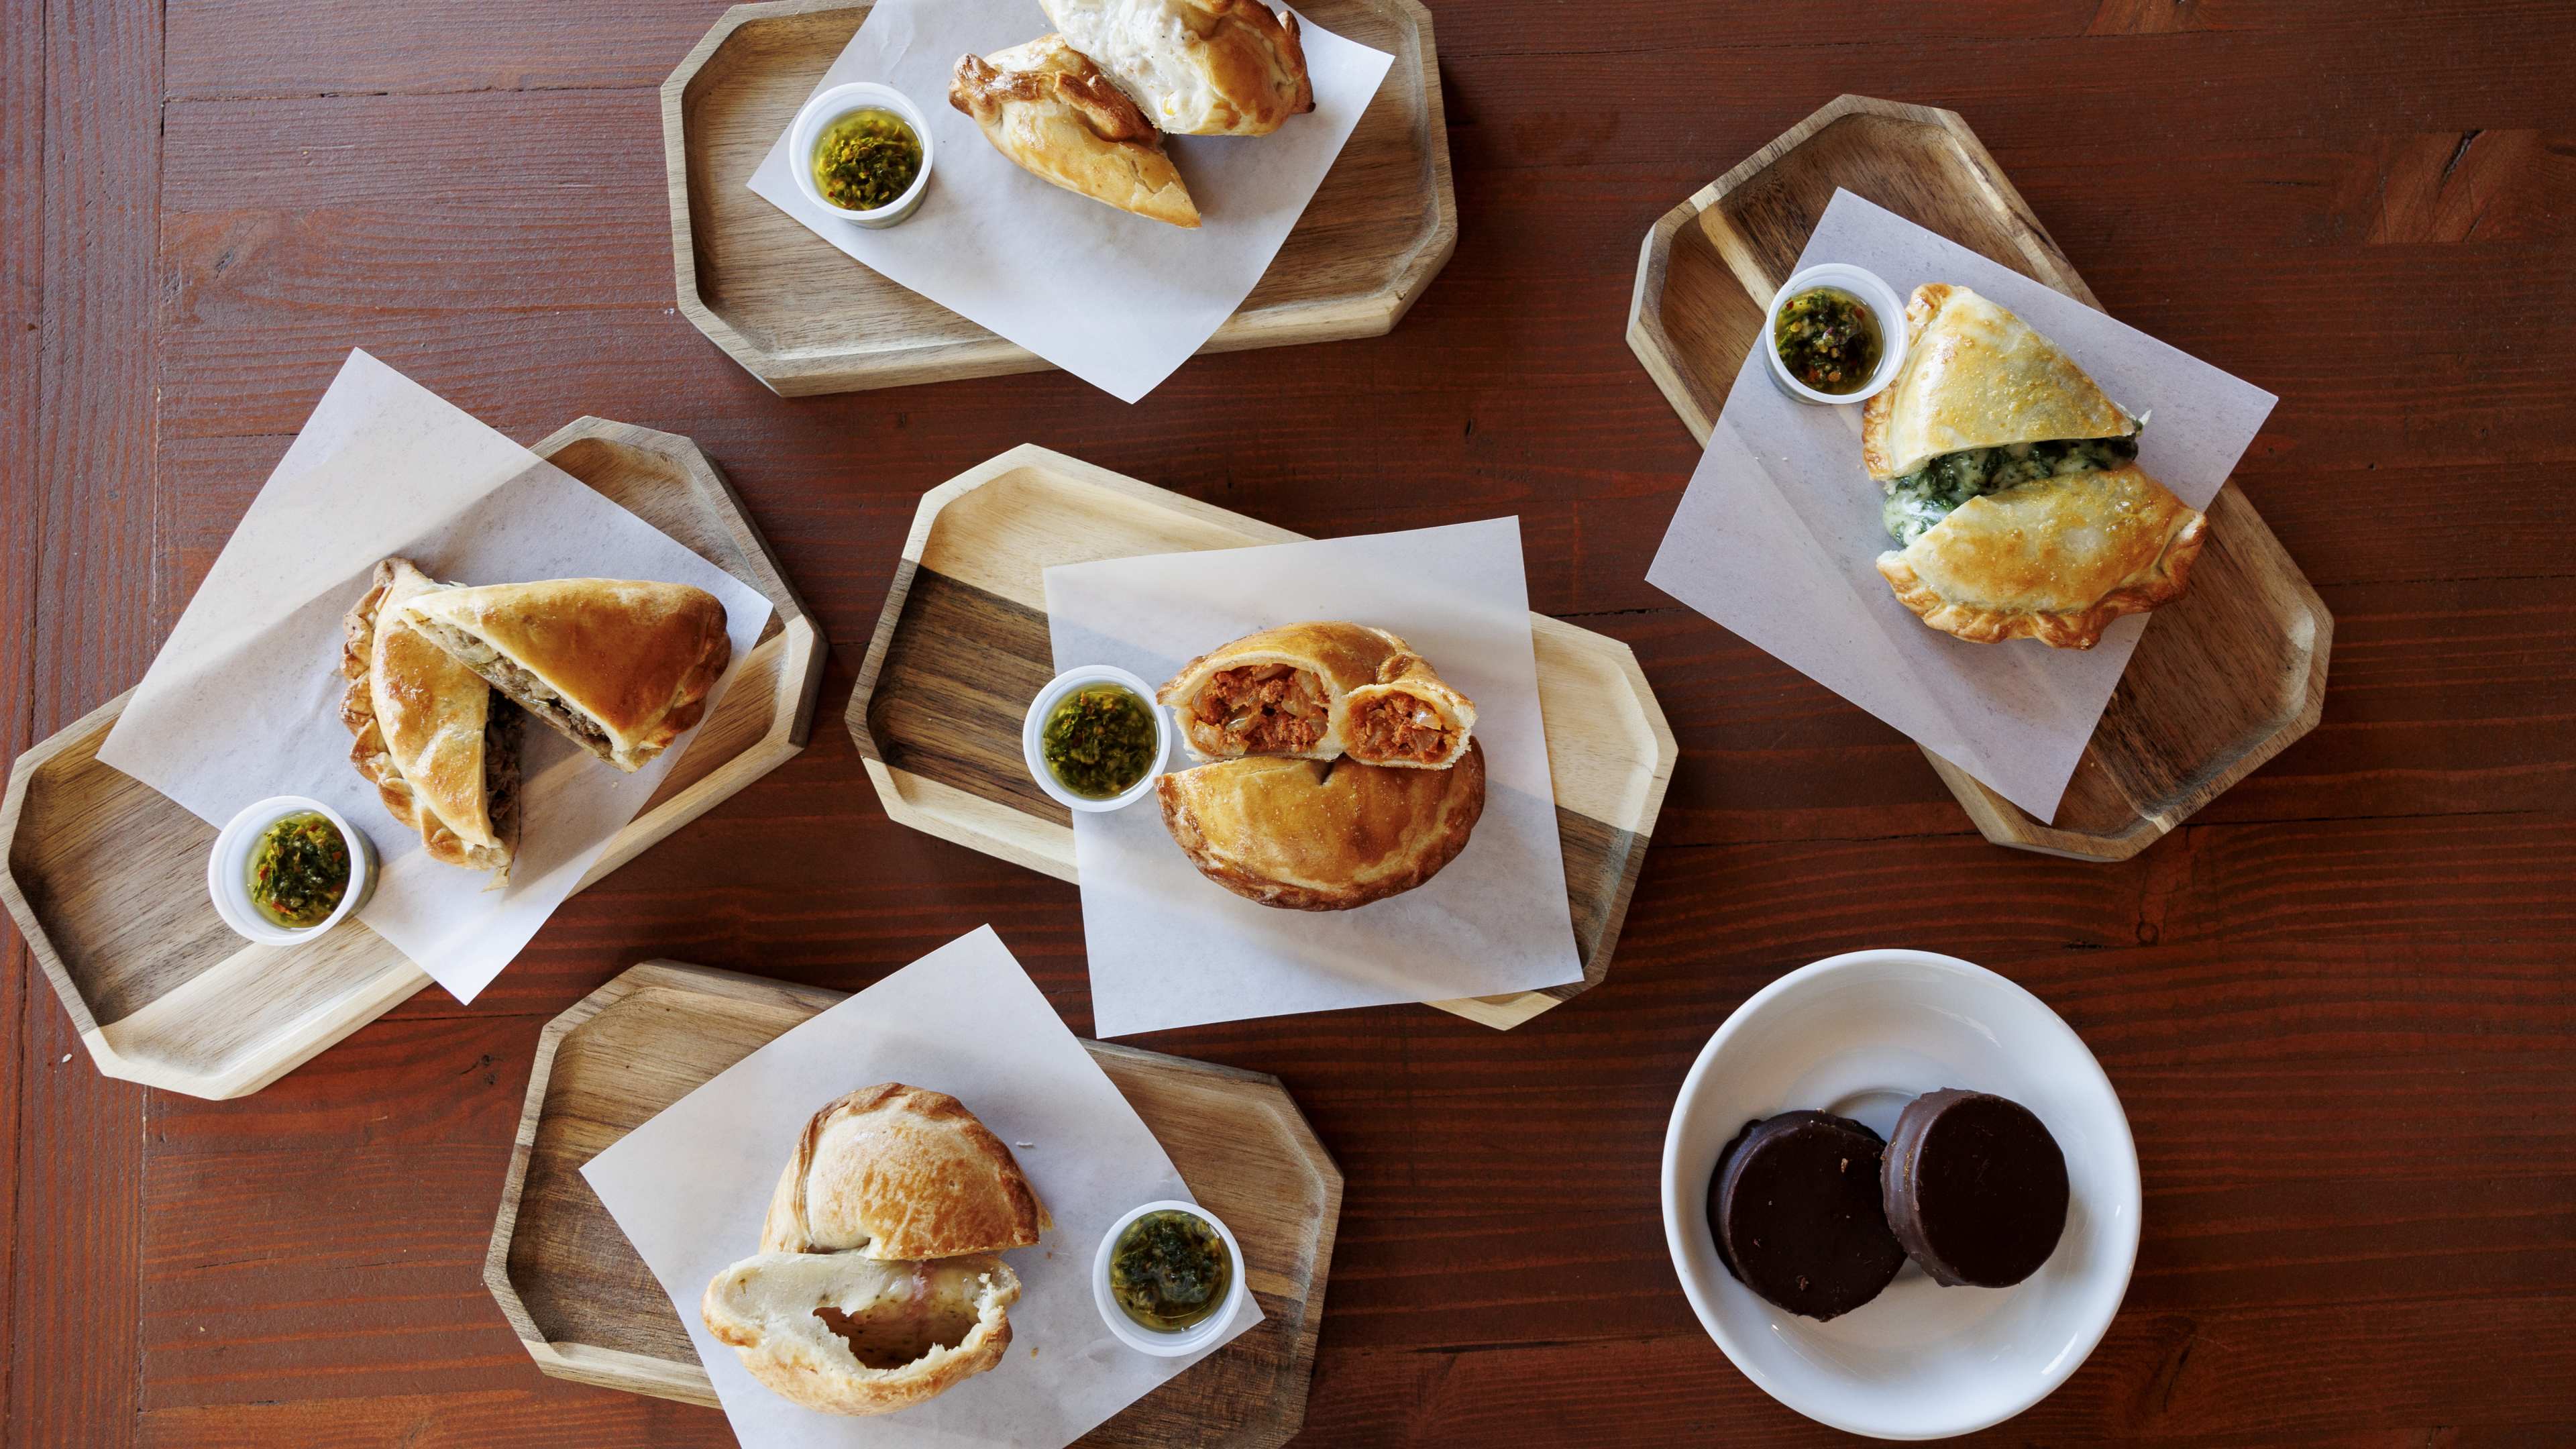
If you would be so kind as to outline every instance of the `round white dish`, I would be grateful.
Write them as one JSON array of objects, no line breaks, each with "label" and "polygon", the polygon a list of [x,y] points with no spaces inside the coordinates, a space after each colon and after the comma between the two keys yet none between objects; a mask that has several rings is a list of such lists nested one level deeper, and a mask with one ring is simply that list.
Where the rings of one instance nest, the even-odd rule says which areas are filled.
[{"label": "round white dish", "polygon": [[[1785,1405],[1837,1429],[1887,1439],[1933,1439],[1971,1432],[2008,1419],[2052,1393],[2089,1355],[2115,1316],[2129,1280],[2140,1235],[2141,1189],[2134,1144],[2113,1086],[2077,1035],[2039,999],[1999,975],[1959,959],[1912,950],[1871,950],[1836,956],[1789,973],[1751,997],[1713,1035],[1686,1077],[1666,1136],[1661,1181],[1667,1243],[1686,1295],[1707,1331],[1744,1374]],[[1855,1118],[1885,1136],[1910,1097],[1947,1086],[1996,1093],[2025,1105],[2041,1119],[2064,1152],[2072,1192],[2067,1224],[2054,1256],[2031,1278],[2011,1289],[1942,1288],[1910,1262],[1876,1300],[1823,1324],[1771,1306],[1735,1280],[1718,1260],[1706,1213],[1707,1188],[1720,1150],[1748,1121],[1803,1107]]]},{"label": "round white dish", "polygon": [[[1833,406],[1863,403],[1892,383],[1903,362],[1908,340],[1904,305],[1893,288],[1876,274],[1848,263],[1824,263],[1795,272],[1777,291],[1766,312],[1761,342],[1774,381],[1790,396],[1802,402]],[[1807,289],[1820,286],[1836,287],[1855,296],[1871,311],[1881,333],[1882,355],[1867,387],[1848,394],[1828,394],[1809,387],[1792,377],[1777,351],[1776,332],[1779,313],[1785,303]]]},{"label": "round white dish", "polygon": [[[935,158],[935,141],[925,117],[902,92],[876,82],[851,82],[819,92],[808,100],[792,122],[790,148],[791,171],[805,200],[835,216],[872,229],[891,227],[909,218],[919,206],[930,182]],[[854,210],[837,207],[822,196],[812,174],[815,145],[824,128],[848,114],[868,109],[888,110],[903,119],[921,140],[922,158],[919,173],[909,188],[893,202],[877,209]]]},{"label": "round white dish", "polygon": [[[1239,1245],[1228,1227],[1204,1207],[1180,1200],[1162,1200],[1142,1205],[1121,1216],[1105,1233],[1095,1254],[1092,1275],[1095,1305],[1103,1321],[1124,1344],[1140,1352],[1159,1357],[1177,1357],[1193,1353],[1218,1339],[1238,1314],[1247,1291],[1246,1273]],[[1213,1227],[1225,1245],[1231,1267],[1228,1294],[1216,1312],[1184,1331],[1156,1332],[1136,1323],[1119,1307],[1111,1290],[1110,1263],[1112,1248],[1129,1225],[1150,1212],[1173,1209],[1196,1217]]]},{"label": "round white dish", "polygon": [[[234,932],[256,943],[275,946],[293,946],[331,931],[362,906],[374,887],[377,864],[373,843],[330,806],[306,797],[278,796],[258,801],[238,812],[219,834],[209,858],[207,880],[210,896],[220,916]],[[260,913],[248,890],[249,857],[268,827],[287,816],[306,812],[322,814],[350,845],[351,877],[338,907],[323,922],[309,928],[295,929],[275,925]]]},{"label": "round white dish", "polygon": [[[1173,730],[1168,712],[1155,701],[1156,690],[1135,674],[1112,665],[1082,666],[1059,675],[1037,693],[1024,719],[1023,736],[1024,763],[1034,781],[1052,798],[1073,811],[1089,813],[1119,810],[1151,793],[1169,761]],[[1066,694],[1081,686],[1103,682],[1121,685],[1138,695],[1156,724],[1155,763],[1136,784],[1116,797],[1094,799],[1078,795],[1061,784],[1044,762],[1040,739],[1047,715]]]}]

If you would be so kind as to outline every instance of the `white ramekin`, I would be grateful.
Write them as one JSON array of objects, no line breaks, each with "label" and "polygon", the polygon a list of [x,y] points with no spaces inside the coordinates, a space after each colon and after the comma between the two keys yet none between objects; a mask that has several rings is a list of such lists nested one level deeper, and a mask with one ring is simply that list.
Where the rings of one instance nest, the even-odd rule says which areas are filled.
[{"label": "white ramekin", "polygon": [[[1122,1342],[1140,1352],[1157,1357],[1179,1357],[1199,1351],[1221,1338],[1240,1310],[1247,1292],[1246,1271],[1238,1242],[1226,1225],[1204,1207],[1187,1201],[1165,1200],[1144,1204],[1123,1215],[1104,1233],[1095,1256],[1092,1275],[1096,1308],[1104,1322]],[[1166,1210],[1184,1212],[1211,1225],[1221,1239],[1229,1256],[1230,1278],[1227,1295],[1217,1311],[1186,1330],[1163,1332],[1149,1330],[1128,1317],[1117,1303],[1111,1288],[1110,1265],[1113,1247],[1128,1226],[1146,1214]]]},{"label": "white ramekin", "polygon": [[[1023,722],[1024,763],[1033,779],[1049,796],[1073,811],[1090,813],[1120,810],[1152,791],[1169,758],[1173,732],[1168,712],[1155,701],[1155,689],[1133,673],[1113,666],[1097,665],[1077,668],[1059,675],[1038,692]],[[1059,783],[1044,761],[1041,744],[1044,722],[1059,700],[1080,686],[1102,682],[1119,684],[1137,694],[1156,723],[1154,764],[1134,786],[1116,797],[1093,799],[1076,794]]]},{"label": "white ramekin", "polygon": [[[1778,289],[1766,312],[1761,341],[1775,383],[1792,398],[1807,403],[1833,406],[1861,403],[1886,388],[1895,378],[1905,355],[1907,334],[1904,305],[1892,287],[1871,271],[1845,263],[1824,263],[1796,272]],[[1881,333],[1882,357],[1867,386],[1849,394],[1828,394],[1809,387],[1792,377],[1777,350],[1776,329],[1779,313],[1786,302],[1807,289],[1827,285],[1853,294],[1871,311]]]},{"label": "white ramekin", "polygon": [[[209,858],[207,876],[208,891],[220,916],[233,931],[257,944],[292,947],[335,929],[362,905],[374,889],[377,861],[373,843],[330,806],[306,797],[280,796],[259,801],[238,812],[219,834]],[[329,917],[311,928],[295,929],[278,926],[262,915],[248,892],[248,867],[251,854],[269,826],[289,815],[318,812],[338,830],[350,848],[350,880],[339,905]]]},{"label": "white ramekin", "polygon": [[[932,175],[935,143],[926,118],[903,93],[876,82],[854,82],[828,88],[814,95],[798,113],[791,127],[790,165],[800,193],[812,204],[835,216],[869,228],[889,228],[908,218],[920,205]],[[814,149],[822,130],[849,113],[876,108],[893,112],[913,128],[922,145],[921,169],[910,187],[892,203],[872,210],[850,210],[833,205],[822,196],[812,174]]]}]

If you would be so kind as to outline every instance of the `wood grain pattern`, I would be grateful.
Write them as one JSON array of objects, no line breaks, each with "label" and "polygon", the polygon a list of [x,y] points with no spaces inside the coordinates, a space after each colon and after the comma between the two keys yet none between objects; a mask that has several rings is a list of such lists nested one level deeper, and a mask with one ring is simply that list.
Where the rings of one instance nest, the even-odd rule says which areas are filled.
[{"label": "wood grain pattern", "polygon": [[[222,924],[203,892],[201,863],[217,831],[136,779],[97,761],[97,753],[131,694],[131,690],[18,757],[0,810],[0,893],[101,1073],[209,1098],[253,1093],[431,983],[426,974],[359,921],[300,947],[249,946]],[[817,633],[722,475],[687,438],[587,417],[550,436],[535,451],[769,597],[773,611],[735,683],[644,807],[574,889],[593,883],[802,748],[821,675]]]},{"label": "wood grain pattern", "polygon": [[[889,815],[907,825],[1069,881],[1077,878],[1070,812],[1030,782],[1019,739],[1027,704],[1055,673],[1044,608],[1044,569],[1065,562],[1297,540],[1295,535],[1029,444],[1002,455],[925,493],[847,712],[847,722]],[[1678,751],[1661,711],[1630,650],[1601,635],[1533,614],[1532,633],[1572,920],[1585,973],[1581,982],[1541,990],[1427,1003],[1498,1029],[1516,1026],[1603,981]]]},{"label": "wood grain pattern", "polygon": [[[580,1167],[660,1111],[777,1036],[846,998],[838,993],[667,962],[647,962],[625,972],[550,1023],[540,1043],[485,1267],[485,1282],[537,1364],[551,1376],[711,1406],[715,1393],[667,1296],[580,1174]],[[1165,1148],[1195,1196],[1235,1232],[1264,1322],[1078,1441],[1086,1445],[1274,1446],[1292,1438],[1302,1423],[1342,1192],[1342,1176],[1277,1078],[1112,1045],[1085,1044]],[[1089,1244],[1058,1244],[1051,1252],[1087,1260]]]},{"label": "wood grain pattern", "polygon": [[[780,401],[675,314],[658,88],[723,0],[30,3],[0,7],[1,348],[0,500],[0,748],[23,750],[131,684],[348,350],[358,343],[523,442],[589,412],[691,436],[722,462],[832,643],[822,705],[843,707],[925,488],[1025,439],[1315,537],[1520,515],[1534,609],[1629,644],[1683,746],[1606,985],[1510,1034],[1408,1007],[1189,1028],[1140,1044],[1279,1076],[1349,1176],[1304,1434],[1331,1449],[1850,1444],[1773,1402],[1717,1352],[1675,1289],[1652,1191],[1671,1095],[1706,1034],[1754,989],[1816,956],[1893,943],[1976,958],[2035,991],[2087,1038],[2123,1096],[2150,1193],[2137,1278],[2108,1338],[2051,1400],[1968,1444],[2518,1448],[2576,1437],[2576,976],[2576,571],[2565,380],[2576,368],[2576,139],[2576,11],[2560,0],[1968,0],[1897,7],[1867,0],[1431,0],[1462,217],[1455,261],[1384,338],[1200,357],[1133,409],[1055,372]],[[1995,849],[1907,740],[1642,581],[1698,449],[1623,341],[1641,231],[1711,179],[1847,88],[1958,110],[2112,313],[2283,398],[2235,478],[2336,616],[2332,686],[2318,727],[2137,857],[2107,865]],[[0,1442],[26,1447],[731,1449],[715,1411],[541,1376],[480,1280],[532,1056],[547,1021],[636,961],[665,956],[846,991],[991,920],[1076,1032],[1093,1031],[1076,890],[890,821],[846,732],[827,728],[798,756],[566,905],[470,1008],[425,991],[253,1097],[212,1102],[101,1078],[11,929],[0,1002],[0,1212],[8,1241]],[[2372,242],[2381,197],[2439,173],[2468,132],[2537,132],[2537,152],[2459,159],[2487,218],[2466,226],[2438,183],[2427,226]]]},{"label": "wood grain pattern", "polygon": [[[843,0],[771,0],[731,8],[670,75],[661,92],[677,293],[682,312],[725,352],[784,397],[1022,372],[1049,367],[1048,362],[852,261],[747,188],[746,182],[872,7]],[[1318,0],[1307,11],[1318,25],[1396,56],[1387,78],[1263,278],[1201,352],[1220,352],[1382,335],[1394,326],[1455,249],[1457,222],[1431,17],[1416,0]]]},{"label": "wood grain pattern", "polygon": [[[1983,834],[1997,844],[2080,858],[2120,861],[2134,855],[2315,726],[2321,716],[2334,620],[2239,487],[2223,492],[2210,508],[2210,536],[2185,598],[2161,608],[2107,707],[2051,821],[2038,821],[1937,754],[1925,754]],[[1957,113],[1845,95],[1817,112],[1658,221],[1644,243],[1629,320],[1629,343],[1695,435],[1705,443],[1770,304],[1837,189],[1850,190],[2093,307],[2101,306]]]}]

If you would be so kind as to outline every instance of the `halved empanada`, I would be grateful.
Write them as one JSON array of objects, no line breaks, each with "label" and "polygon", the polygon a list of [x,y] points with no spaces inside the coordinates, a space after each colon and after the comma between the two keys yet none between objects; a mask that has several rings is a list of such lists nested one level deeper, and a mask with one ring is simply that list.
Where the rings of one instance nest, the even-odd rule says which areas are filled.
[{"label": "halved empanada", "polygon": [[2055,647],[2090,649],[2113,618],[2150,610],[2181,595],[2206,537],[2206,519],[2134,465],[2039,479],[1969,499],[1903,549],[1880,554],[1876,565],[1901,601],[1931,626],[1976,643],[2030,637]]},{"label": "halved empanada", "polygon": [[1158,701],[1180,712],[1185,741],[1193,753],[1208,760],[1270,754],[1325,761],[1344,755],[1375,765],[1444,769],[1457,761],[1467,748],[1477,713],[1473,701],[1441,680],[1428,663],[1392,632],[1347,622],[1318,621],[1280,626],[1245,637],[1190,662],[1158,692]]},{"label": "halved empanada", "polygon": [[1166,828],[1197,869],[1212,882],[1267,907],[1313,911],[1347,910],[1408,891],[1431,879],[1463,850],[1485,806],[1485,770],[1482,748],[1471,744],[1452,769],[1400,770],[1342,760],[1325,762],[1272,756],[1232,759],[1160,777],[1158,791]]},{"label": "halved empanada", "polygon": [[1018,1278],[998,1257],[974,1256],[927,1262],[887,1262],[847,1253],[765,1253],[733,1263],[710,1282],[702,1297],[701,1318],[714,1338],[735,1348],[746,1369],[765,1387],[809,1409],[845,1416],[888,1413],[926,1401],[1001,1363],[1012,1337],[1006,1309],[1020,1296]]},{"label": "halved empanada", "polygon": [[1043,180],[1126,211],[1183,228],[1199,228],[1202,219],[1153,122],[1086,56],[1053,34],[983,57],[964,55],[956,64],[949,93],[952,106],[974,119],[997,151]]},{"label": "halved empanada", "polygon": [[1907,307],[1908,343],[1905,360],[1892,383],[1863,406],[1863,458],[1871,478],[1885,482],[1914,473],[1940,454],[2060,440],[2129,437],[2141,423],[2106,395],[2064,351],[2013,313],[1965,287],[1934,283],[1917,287]]}]

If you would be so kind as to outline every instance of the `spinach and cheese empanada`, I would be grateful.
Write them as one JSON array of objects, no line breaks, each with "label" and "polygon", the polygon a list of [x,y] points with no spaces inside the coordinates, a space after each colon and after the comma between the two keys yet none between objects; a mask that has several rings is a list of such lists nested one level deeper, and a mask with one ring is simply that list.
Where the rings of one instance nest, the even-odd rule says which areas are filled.
[{"label": "spinach and cheese empanada", "polygon": [[1926,283],[1908,302],[1908,353],[1895,381],[1863,408],[1864,465],[1887,492],[1881,519],[1901,548],[1882,554],[1876,564],[1899,598],[1930,626],[1978,643],[2030,637],[2055,647],[2092,648],[2113,618],[2152,609],[2180,595],[2207,534],[2206,520],[2135,465],[2141,420],[2110,399],[2069,356],[2013,313],[1964,287]]}]

